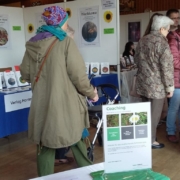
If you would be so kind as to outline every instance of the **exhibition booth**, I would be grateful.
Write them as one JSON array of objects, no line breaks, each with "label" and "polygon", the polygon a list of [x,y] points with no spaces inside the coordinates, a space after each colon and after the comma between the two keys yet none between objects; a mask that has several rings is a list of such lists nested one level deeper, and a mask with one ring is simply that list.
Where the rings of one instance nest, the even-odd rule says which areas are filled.
[{"label": "exhibition booth", "polygon": [[[78,0],[74,1],[54,4],[61,6],[68,12],[69,16],[68,24],[75,30],[74,39],[81,53],[86,64],[87,74],[95,73],[95,77],[90,82],[95,86],[106,84],[112,84],[119,89],[120,95],[117,100],[117,104],[103,106],[103,117],[104,163],[97,164],[90,166],[76,169],[55,174],[49,176],[36,178],[38,180],[63,179],[63,180],[106,179],[111,179],[115,180],[119,178],[126,179],[134,179],[145,178],[150,180],[155,179],[169,180],[169,178],[158,173],[152,172],[151,130],[150,103],[131,103],[141,101],[141,99],[129,96],[129,93],[133,78],[137,71],[136,67],[123,70],[121,69],[120,62],[120,54],[122,54],[125,45],[129,40],[128,27],[134,23],[138,24],[139,37],[142,37],[150,17],[151,13],[146,13],[130,15],[125,15],[120,18],[119,13],[119,2],[115,0]],[[0,25],[0,29],[6,36],[4,44],[0,46],[1,61],[0,62],[0,68],[12,67],[12,71],[3,71],[3,75],[5,80],[5,73],[14,73],[13,77],[17,82],[16,88],[13,83],[7,80],[6,86],[2,87],[0,91],[0,138],[24,131],[28,131],[28,115],[32,94],[31,89],[29,84],[23,85],[18,85],[18,80],[15,67],[21,64],[25,50],[25,43],[36,34],[36,29],[45,23],[41,16],[44,8],[51,5],[45,5],[36,7],[20,8],[0,7],[1,14]],[[90,21],[93,28],[93,34],[91,39],[87,39],[85,30]],[[110,66],[117,66],[116,71],[110,69]],[[115,123],[111,125],[110,121],[112,118]],[[134,43],[139,42],[135,38]],[[146,118],[142,119],[142,114]],[[7,86],[8,82],[11,86]]]}]

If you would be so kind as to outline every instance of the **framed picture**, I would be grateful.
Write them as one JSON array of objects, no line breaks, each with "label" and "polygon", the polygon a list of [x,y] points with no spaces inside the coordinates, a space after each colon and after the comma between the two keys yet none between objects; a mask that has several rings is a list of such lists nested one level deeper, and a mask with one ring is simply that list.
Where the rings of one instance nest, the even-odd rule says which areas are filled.
[{"label": "framed picture", "polygon": [[126,12],[131,11],[135,11],[135,1],[137,0],[119,0],[120,12]]},{"label": "framed picture", "polygon": [[128,22],[128,41],[130,41],[136,43],[140,40],[141,36],[141,21],[136,21],[132,22]]}]

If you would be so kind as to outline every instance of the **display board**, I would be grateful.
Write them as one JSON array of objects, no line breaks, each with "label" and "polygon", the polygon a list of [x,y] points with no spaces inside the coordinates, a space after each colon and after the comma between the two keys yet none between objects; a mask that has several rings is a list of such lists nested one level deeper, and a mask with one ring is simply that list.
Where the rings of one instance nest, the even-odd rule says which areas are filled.
[{"label": "display board", "polygon": [[151,137],[151,117],[150,102],[140,103],[108,105],[103,105],[103,139],[105,162],[105,173],[110,173],[130,171],[136,170],[151,169],[152,167],[152,160]]},{"label": "display board", "polygon": [[22,8],[6,7],[1,6],[0,9],[0,58],[0,68],[11,67],[15,65],[19,65],[21,63],[25,50],[25,42],[24,25],[23,12]]},{"label": "display board", "polygon": [[[71,15],[68,21],[69,24],[75,31],[74,39],[83,57],[85,62],[109,62],[110,65],[116,65],[119,61],[119,9],[118,11],[119,6],[119,2],[115,0],[106,1],[98,0],[78,0],[76,1],[68,2],[64,3],[60,3],[54,4],[60,6],[69,11]],[[24,18],[25,28],[26,40],[28,40],[35,35],[36,29],[43,23],[41,18],[41,14],[44,8],[51,5],[43,5],[45,6],[40,6],[24,8]],[[113,5],[111,5],[108,7],[105,6],[107,2],[112,2]]]}]

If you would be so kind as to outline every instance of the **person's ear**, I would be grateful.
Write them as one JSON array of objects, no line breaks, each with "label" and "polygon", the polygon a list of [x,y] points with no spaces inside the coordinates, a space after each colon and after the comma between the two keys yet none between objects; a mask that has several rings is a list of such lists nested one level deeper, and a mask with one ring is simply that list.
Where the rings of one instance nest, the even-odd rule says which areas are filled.
[{"label": "person's ear", "polygon": [[68,25],[67,20],[62,26],[61,28],[65,31],[67,31]]},{"label": "person's ear", "polygon": [[160,28],[159,32],[162,34],[163,34],[164,30],[164,28]]}]

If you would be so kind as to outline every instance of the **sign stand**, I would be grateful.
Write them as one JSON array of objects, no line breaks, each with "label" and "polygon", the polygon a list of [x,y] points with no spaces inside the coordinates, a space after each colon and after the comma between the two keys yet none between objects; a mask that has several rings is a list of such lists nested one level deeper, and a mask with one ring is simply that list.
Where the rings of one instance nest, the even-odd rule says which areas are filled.
[{"label": "sign stand", "polygon": [[104,143],[105,167],[105,173],[110,173],[130,171],[146,169],[152,169],[151,134],[151,117],[150,104],[148,101],[147,103],[121,104],[109,105],[103,106],[103,121]]}]

